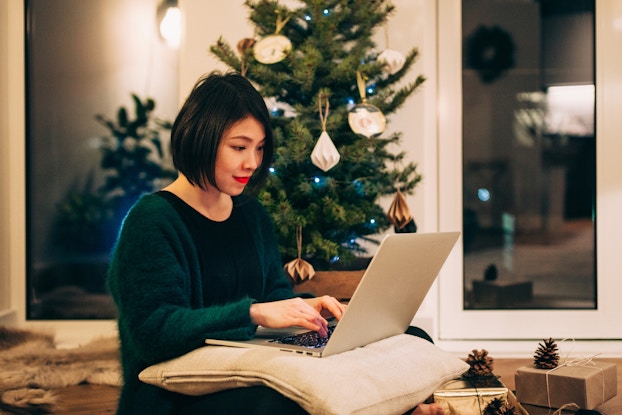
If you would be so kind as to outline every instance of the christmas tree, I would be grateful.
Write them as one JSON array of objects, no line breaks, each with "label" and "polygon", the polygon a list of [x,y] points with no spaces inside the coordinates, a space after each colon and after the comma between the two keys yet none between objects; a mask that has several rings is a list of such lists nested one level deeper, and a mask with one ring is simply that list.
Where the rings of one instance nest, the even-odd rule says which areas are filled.
[{"label": "christmas tree", "polygon": [[387,214],[379,204],[380,197],[391,195],[403,201],[402,193],[411,195],[420,179],[416,164],[405,161],[405,152],[398,150],[401,133],[395,132],[383,137],[385,115],[394,113],[426,79],[421,74],[412,82],[396,87],[408,72],[419,54],[415,46],[405,54],[388,49],[378,52],[372,36],[385,27],[395,8],[389,1],[333,0],[302,0],[297,8],[289,8],[273,0],[246,0],[250,20],[255,28],[255,37],[238,40],[235,47],[222,37],[209,49],[227,66],[244,74],[270,102],[277,148],[271,176],[260,198],[275,223],[284,260],[303,258],[319,269],[336,262],[348,264],[357,254],[365,253],[361,240],[376,240],[372,237],[394,225],[396,231],[415,231],[411,218]]}]

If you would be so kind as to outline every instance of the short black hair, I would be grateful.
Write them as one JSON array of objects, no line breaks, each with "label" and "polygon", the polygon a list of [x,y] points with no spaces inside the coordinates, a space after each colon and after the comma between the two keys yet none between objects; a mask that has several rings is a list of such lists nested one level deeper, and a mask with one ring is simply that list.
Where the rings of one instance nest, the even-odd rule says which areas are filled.
[{"label": "short black hair", "polygon": [[215,163],[220,142],[227,129],[245,118],[252,117],[262,124],[265,132],[264,152],[261,164],[253,175],[247,187],[248,192],[256,193],[266,181],[274,154],[274,140],[268,111],[263,97],[245,77],[235,72],[226,72],[214,71],[200,78],[196,83],[177,116],[171,129],[171,145],[173,162],[176,169],[186,177],[190,183],[204,189],[207,183],[217,188],[215,177]]}]

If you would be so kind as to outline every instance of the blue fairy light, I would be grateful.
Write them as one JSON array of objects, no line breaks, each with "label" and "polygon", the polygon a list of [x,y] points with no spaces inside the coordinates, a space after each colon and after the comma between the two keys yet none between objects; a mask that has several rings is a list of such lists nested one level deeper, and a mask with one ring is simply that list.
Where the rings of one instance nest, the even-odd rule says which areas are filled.
[{"label": "blue fairy light", "polygon": [[330,14],[330,11],[328,9],[324,9],[323,12],[324,15],[326,16]]},{"label": "blue fairy light", "polygon": [[276,173],[276,169],[273,167],[269,167],[268,171],[272,174],[275,174]]},{"label": "blue fairy light", "polygon": [[357,194],[361,195],[365,195],[365,190],[364,185],[362,181],[358,179],[357,179],[353,181],[353,185],[355,190]]},{"label": "blue fairy light", "polygon": [[376,221],[373,217],[371,220],[370,218],[370,223],[371,225],[375,225],[376,223]]},{"label": "blue fairy light", "polygon": [[491,196],[491,194],[489,190],[485,188],[481,188],[479,189],[478,189],[477,193],[479,200],[483,202],[487,202],[490,200]]},{"label": "blue fairy light", "polygon": [[311,21],[312,19],[311,15],[308,14],[304,16],[304,19],[307,21]]},{"label": "blue fairy light", "polygon": [[339,261],[340,259],[340,257],[336,255],[334,256],[330,259],[330,263],[335,263]]},{"label": "blue fairy light", "polygon": [[313,184],[317,187],[320,188],[326,186],[326,178],[321,176],[317,176],[312,179]]}]

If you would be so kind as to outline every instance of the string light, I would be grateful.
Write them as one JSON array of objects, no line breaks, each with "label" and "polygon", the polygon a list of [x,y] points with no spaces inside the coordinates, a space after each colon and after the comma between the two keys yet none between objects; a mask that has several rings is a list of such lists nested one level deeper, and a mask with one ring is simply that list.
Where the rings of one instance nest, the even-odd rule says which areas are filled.
[{"label": "string light", "polygon": [[181,41],[181,12],[178,6],[177,0],[163,0],[159,6],[157,12],[159,33],[161,37],[170,47],[179,48]]},{"label": "string light", "polygon": [[491,194],[489,190],[485,188],[479,188],[477,192],[479,200],[484,201],[482,202],[487,202],[490,200],[491,196]]}]

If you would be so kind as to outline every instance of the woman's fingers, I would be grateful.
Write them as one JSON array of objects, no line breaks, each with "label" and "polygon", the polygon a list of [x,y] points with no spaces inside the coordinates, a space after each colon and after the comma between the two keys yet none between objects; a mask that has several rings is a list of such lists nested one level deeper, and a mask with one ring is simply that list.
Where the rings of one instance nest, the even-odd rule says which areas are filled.
[{"label": "woman's fingers", "polygon": [[301,326],[311,330],[316,331],[324,337],[327,333],[328,322],[323,318],[318,310],[300,298],[264,303],[256,303],[251,306],[251,319],[257,324],[265,327],[280,328],[294,326]]},{"label": "woman's fingers", "polygon": [[319,312],[325,314],[326,309],[334,318],[340,319],[345,311],[346,306],[338,301],[335,297],[328,296],[319,297],[310,299],[305,299],[309,304]]}]

